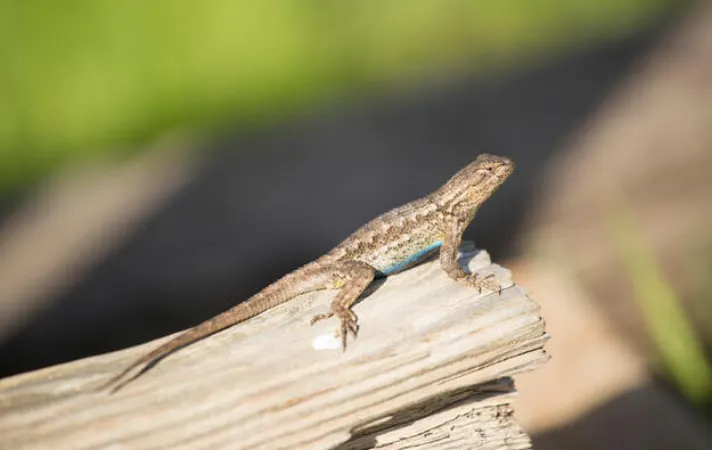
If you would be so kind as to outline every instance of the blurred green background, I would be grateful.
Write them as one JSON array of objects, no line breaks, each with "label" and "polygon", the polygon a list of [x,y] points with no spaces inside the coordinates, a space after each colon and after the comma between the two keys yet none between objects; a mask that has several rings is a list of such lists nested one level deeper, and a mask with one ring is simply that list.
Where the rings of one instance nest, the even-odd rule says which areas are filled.
[{"label": "blurred green background", "polygon": [[176,128],[198,133],[247,128],[294,113],[328,99],[358,91],[377,92],[380,87],[403,84],[408,77],[438,76],[462,65],[466,71],[487,70],[541,59],[541,54],[596,41],[620,38],[622,34],[634,32],[672,12],[673,0],[517,0],[445,1],[441,0],[375,1],[293,1],[278,0],[255,2],[167,0],[139,1],[75,0],[1,0],[0,11],[0,199],[16,193],[62,165],[92,157],[119,157],[138,151],[144,143]]},{"label": "blurred green background", "polygon": [[[549,179],[548,164],[576,148],[570,141],[589,127],[604,134],[610,128],[588,120],[612,114],[600,105],[622,92],[654,110],[656,100],[662,109],[693,123],[701,113],[675,97],[680,91],[663,86],[664,101],[637,87],[634,77],[651,69],[645,65],[658,58],[678,87],[690,80],[690,97],[706,102],[705,90],[694,76],[681,83],[673,75],[687,70],[703,79],[705,61],[684,45],[687,57],[672,62],[648,50],[668,46],[668,31],[680,25],[672,16],[687,17],[689,2],[681,0],[510,0],[304,1],[77,0],[0,0],[0,219],[29,196],[39,181],[74,164],[96,160],[120,161],[151,148],[165,136],[189,137],[189,149],[208,148],[215,152],[200,160],[208,166],[185,191],[175,193],[121,238],[105,259],[103,233],[91,271],[81,272],[66,292],[59,288],[47,295],[47,311],[38,311],[25,328],[1,343],[0,376],[142,342],[187,326],[224,309],[335,242],[396,199],[413,198],[444,170],[476,149],[516,157],[519,169],[489,210],[491,217],[478,216],[477,240],[488,248],[531,239],[527,213],[543,209],[533,196]],[[654,128],[666,128],[665,120],[639,122],[640,151],[621,163],[610,140],[583,153],[604,155],[622,179],[647,170],[650,177],[634,180],[613,199],[606,230],[613,246],[598,262],[575,265],[575,279],[591,291],[596,305],[630,343],[640,328],[651,342],[656,375],[710,417],[712,411],[711,250],[708,223],[694,237],[677,224],[704,217],[706,209],[693,203],[672,213],[674,204],[702,196],[708,163],[695,163],[693,142],[705,142],[686,129],[657,136]],[[33,289],[53,251],[46,243],[65,239],[55,231],[72,213],[62,208],[85,202],[81,195],[58,205],[56,223],[28,208],[30,220],[10,224],[26,234],[6,234],[0,244],[7,268],[24,267]],[[567,258],[573,261],[598,236],[580,232],[593,227],[600,185],[591,183],[592,196],[574,199],[579,205],[552,219],[555,240],[573,236]],[[303,115],[323,116],[375,98],[367,119],[346,117],[333,132],[324,122],[291,137],[275,125]],[[411,117],[404,106],[381,131],[383,95],[401,101],[427,93],[431,85],[454,85],[463,80],[487,81],[451,91],[436,103],[421,100]],[[261,128],[284,139],[277,144],[239,142],[240,134]],[[34,225],[45,230],[45,240],[14,259],[8,244],[35,243]],[[678,166],[665,160],[656,173],[656,156],[679,152],[692,147]],[[664,239],[644,239],[661,219],[671,219]],[[660,249],[681,249],[691,241],[696,253],[685,253],[678,264]],[[69,247],[55,267],[72,268],[79,252]],[[600,413],[616,423],[623,407],[614,405]],[[609,180],[588,169],[592,159],[582,159],[586,178]],[[87,214],[87,218],[66,224],[111,223]],[[18,310],[26,307],[24,292],[10,299]],[[676,173],[668,189],[658,173]],[[407,173],[391,184],[392,174],[407,164]],[[221,148],[200,144],[228,136]],[[359,170],[319,170],[315,166],[351,168],[355,161]],[[93,241],[79,226],[77,242]],[[389,184],[361,183],[370,177],[388,180]],[[124,217],[126,205],[118,203],[114,215]],[[626,202],[638,190],[652,193]],[[92,183],[78,184],[77,191],[92,190]],[[688,292],[679,273],[690,277]],[[424,140],[418,154],[411,143]],[[649,111],[634,110],[636,121]],[[526,262],[526,250],[514,255]],[[634,301],[634,309],[616,308]],[[432,162],[449,157],[439,168]],[[536,293],[538,302],[551,293]]]}]

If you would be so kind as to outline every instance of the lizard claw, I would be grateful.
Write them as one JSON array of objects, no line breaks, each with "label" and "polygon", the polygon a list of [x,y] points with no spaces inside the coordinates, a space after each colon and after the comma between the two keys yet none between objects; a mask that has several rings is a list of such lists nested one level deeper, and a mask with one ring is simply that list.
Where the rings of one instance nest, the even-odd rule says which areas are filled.
[{"label": "lizard claw", "polygon": [[334,313],[330,311],[329,313],[323,314],[318,314],[313,316],[310,322],[310,326],[312,326],[316,323],[322,320],[327,319],[333,316],[335,314]]},{"label": "lizard claw", "polygon": [[341,338],[342,348],[345,351],[347,343],[347,337],[350,332],[356,338],[359,329],[357,316],[351,309],[338,306],[332,305],[328,313],[315,315],[311,320],[311,325],[314,325],[318,321],[336,316],[340,319],[340,327],[336,334],[336,336]]},{"label": "lizard claw", "polygon": [[501,285],[495,280],[495,274],[492,273],[485,276],[482,276],[476,273],[466,279],[469,285],[475,287],[480,294],[483,290],[488,290],[496,293],[501,295],[502,289]]}]

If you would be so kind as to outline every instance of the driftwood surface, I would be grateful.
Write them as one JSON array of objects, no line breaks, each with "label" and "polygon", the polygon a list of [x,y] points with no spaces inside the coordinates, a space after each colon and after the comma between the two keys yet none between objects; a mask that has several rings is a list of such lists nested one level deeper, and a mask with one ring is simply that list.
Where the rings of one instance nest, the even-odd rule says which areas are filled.
[{"label": "driftwood surface", "polygon": [[478,292],[449,280],[435,259],[373,285],[354,308],[362,325],[358,336],[343,353],[335,336],[336,320],[323,321],[310,328],[310,317],[327,309],[334,292],[306,294],[257,317],[176,352],[118,392],[111,394],[96,388],[165,338],[111,354],[101,355],[0,380],[0,448],[17,449],[162,448],[217,449],[340,448],[453,448],[530,449],[529,438],[514,420],[512,406],[514,387],[508,376],[537,367],[548,359],[542,348],[547,338],[537,305],[520,286],[513,285],[509,271],[491,263],[488,254],[465,245],[460,262],[479,273],[495,273],[504,288],[501,295]]}]

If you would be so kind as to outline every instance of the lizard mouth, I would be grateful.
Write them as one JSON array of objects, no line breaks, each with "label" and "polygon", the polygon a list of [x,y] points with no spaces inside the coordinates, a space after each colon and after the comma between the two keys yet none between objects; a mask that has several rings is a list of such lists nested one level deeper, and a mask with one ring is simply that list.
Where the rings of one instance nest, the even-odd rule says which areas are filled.
[{"label": "lizard mouth", "polygon": [[499,180],[502,181],[506,180],[511,174],[514,170],[515,167],[513,162],[511,160],[507,160],[499,167],[498,167],[494,174],[494,177]]}]

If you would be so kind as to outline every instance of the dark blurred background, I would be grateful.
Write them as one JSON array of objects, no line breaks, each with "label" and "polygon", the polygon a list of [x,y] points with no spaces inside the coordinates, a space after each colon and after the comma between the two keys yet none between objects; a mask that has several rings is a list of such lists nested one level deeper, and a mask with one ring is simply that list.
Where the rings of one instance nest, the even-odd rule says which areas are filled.
[{"label": "dark blurred background", "polygon": [[134,345],[195,324],[246,298],[286,272],[322,254],[374,216],[431,191],[482,152],[510,156],[519,170],[483,209],[466,236],[514,271],[516,281],[532,290],[553,337],[548,349],[554,358],[546,368],[521,378],[519,414],[540,448],[706,448],[710,437],[712,298],[712,183],[708,174],[712,156],[712,18],[708,3],[661,0],[536,1],[288,2],[124,2],[0,0],[0,377]]}]

